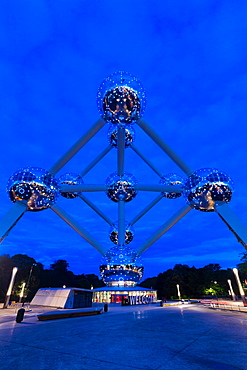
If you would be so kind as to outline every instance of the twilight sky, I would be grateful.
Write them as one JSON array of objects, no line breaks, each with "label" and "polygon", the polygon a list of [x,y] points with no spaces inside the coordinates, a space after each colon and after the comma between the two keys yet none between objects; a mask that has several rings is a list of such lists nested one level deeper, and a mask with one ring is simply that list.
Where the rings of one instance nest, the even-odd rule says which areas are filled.
[{"label": "twilight sky", "polygon": [[[0,87],[1,151],[0,214],[2,218],[12,205],[6,194],[6,183],[11,174],[21,167],[34,166],[49,169],[83,134],[99,117],[96,105],[97,88],[105,77],[118,70],[130,72],[140,79],[146,90],[147,104],[144,118],[191,168],[216,167],[229,174],[234,181],[235,190],[230,206],[247,227],[247,201],[245,197],[247,158],[246,141],[247,73],[247,2],[243,0],[201,0],[175,1],[137,0],[114,1],[110,0],[79,1],[11,0],[1,4],[0,21]],[[219,263],[223,268],[234,267],[239,261],[239,254],[245,250],[216,214],[192,210],[142,255],[146,278],[162,272],[178,263],[201,267],[209,263]],[[27,254],[48,267],[56,259],[66,259],[74,273],[98,273],[101,255],[53,212],[47,210],[39,212],[27,212],[0,246],[0,254]],[[109,226],[80,199],[59,198],[58,203],[105,246],[113,247],[108,236]],[[163,199],[135,225],[135,239],[129,246],[135,248],[148,237],[185,203],[184,197],[173,200]],[[69,172],[80,173],[108,144],[106,125],[57,175]],[[137,147],[164,173],[175,172],[184,177],[183,173],[152,141],[139,127],[135,126]],[[159,177],[128,148],[126,154],[126,170],[134,175],[140,183],[159,183]],[[116,170],[118,152],[114,149],[93,169],[84,177],[84,182],[94,184],[104,183],[107,177]],[[154,198],[158,193],[139,192],[134,200],[126,205],[126,220],[130,220]],[[85,194],[113,220],[117,220],[117,206],[103,192]]]}]

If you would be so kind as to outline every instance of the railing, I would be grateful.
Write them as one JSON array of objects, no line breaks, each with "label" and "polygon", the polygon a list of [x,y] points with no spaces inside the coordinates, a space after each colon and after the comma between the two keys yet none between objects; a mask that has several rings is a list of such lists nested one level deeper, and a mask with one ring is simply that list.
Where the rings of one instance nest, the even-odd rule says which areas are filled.
[{"label": "railing", "polygon": [[247,307],[242,306],[238,305],[233,305],[217,303],[210,303],[210,308],[217,309],[226,310],[242,312],[247,312]]}]

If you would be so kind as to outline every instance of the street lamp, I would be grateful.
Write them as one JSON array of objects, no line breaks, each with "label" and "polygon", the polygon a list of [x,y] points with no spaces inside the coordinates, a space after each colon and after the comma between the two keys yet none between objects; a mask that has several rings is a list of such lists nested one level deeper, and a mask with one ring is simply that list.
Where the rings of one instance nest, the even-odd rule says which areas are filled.
[{"label": "street lamp", "polygon": [[227,281],[229,285],[230,291],[230,292],[232,296],[233,301],[236,301],[236,296],[234,292],[232,286],[231,281],[229,278]]},{"label": "street lamp", "polygon": [[24,293],[24,291],[26,283],[24,282],[23,282],[20,295],[19,298],[19,303],[21,303]]},{"label": "street lamp", "polygon": [[27,296],[27,290],[29,287],[30,282],[32,273],[34,266],[38,266],[37,265],[36,263],[33,263],[30,269],[28,280],[26,286],[26,292],[24,300],[22,306],[24,306]]},{"label": "street lamp", "polygon": [[178,297],[180,301],[181,299],[181,295],[179,285],[178,283],[177,285]]},{"label": "street lamp", "polygon": [[233,268],[233,270],[238,286],[241,297],[241,298],[244,304],[246,301],[245,294],[241,283],[239,277],[238,270],[237,268]]},{"label": "street lamp", "polygon": [[9,303],[10,298],[12,291],[13,287],[16,274],[18,270],[18,267],[14,267],[12,270],[12,274],[9,286],[7,292],[5,300],[3,307],[3,308],[7,308]]}]

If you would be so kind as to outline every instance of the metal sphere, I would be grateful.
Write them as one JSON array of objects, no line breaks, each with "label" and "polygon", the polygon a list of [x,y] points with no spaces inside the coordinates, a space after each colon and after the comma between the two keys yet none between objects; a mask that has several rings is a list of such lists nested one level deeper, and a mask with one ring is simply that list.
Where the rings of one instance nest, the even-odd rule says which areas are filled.
[{"label": "metal sphere", "polygon": [[29,167],[27,168],[21,168],[10,177],[7,184],[7,192],[12,202],[21,201],[27,201],[28,210],[33,211],[39,211],[50,207],[54,205],[59,195],[58,185],[57,181],[54,176],[44,169],[36,167]]},{"label": "metal sphere", "polygon": [[[108,134],[107,132],[109,142],[112,147],[117,147],[118,133],[118,127],[115,125],[111,125],[108,130]],[[125,127],[125,148],[126,148],[135,141],[135,131],[132,125],[129,125]]]},{"label": "metal sphere", "polygon": [[[125,244],[128,244],[133,240],[134,236],[134,228],[127,222],[125,222]],[[110,239],[113,243],[117,245],[118,243],[118,222],[116,222],[110,227],[109,231],[109,235]]]},{"label": "metal sphere", "polygon": [[134,286],[141,280],[144,271],[139,254],[135,250],[125,246],[119,247],[115,246],[110,248],[104,256],[102,263],[100,267],[100,273],[104,282],[108,286]]},{"label": "metal sphere", "polygon": [[146,101],[146,96],[142,85],[136,77],[126,72],[120,71],[112,74],[106,78],[104,80],[99,87],[97,97],[97,103],[98,109],[102,117],[107,121],[116,124],[124,125],[136,122],[144,113]]},{"label": "metal sphere", "polygon": [[[59,177],[58,181],[59,185],[59,186],[64,185],[74,185],[83,184],[84,182],[81,176],[77,174],[73,173],[68,173]],[[61,192],[60,194],[64,197],[68,199],[72,199],[78,197],[80,193],[81,192],[72,192],[74,193],[66,192]]]},{"label": "metal sphere", "polygon": [[[175,173],[168,173],[161,178],[159,183],[165,185],[183,185],[184,180],[182,177]],[[163,196],[169,199],[174,199],[179,197],[183,194],[182,193],[162,192]]]},{"label": "metal sphere", "polygon": [[203,168],[205,169],[200,169],[191,174],[187,179],[184,184],[184,191],[183,193],[186,199],[188,204],[193,208],[203,211],[215,211],[215,208],[225,203],[229,203],[231,199],[234,188],[232,179],[225,173],[214,168]]},{"label": "metal sphere", "polygon": [[126,172],[125,172],[123,176],[120,176],[115,172],[109,176],[106,181],[106,185],[108,189],[106,193],[109,198],[115,202],[117,202],[120,200],[125,200],[123,201],[128,202],[130,201],[136,196],[137,192],[134,187],[137,182],[137,181],[134,176]]}]

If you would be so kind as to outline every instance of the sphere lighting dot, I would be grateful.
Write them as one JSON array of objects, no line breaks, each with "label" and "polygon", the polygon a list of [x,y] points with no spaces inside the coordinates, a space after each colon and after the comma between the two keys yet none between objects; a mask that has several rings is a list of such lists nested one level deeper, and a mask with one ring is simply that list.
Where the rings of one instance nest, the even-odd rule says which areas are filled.
[{"label": "sphere lighting dot", "polygon": [[106,180],[106,185],[108,189],[106,193],[107,195],[112,201],[117,202],[120,200],[125,200],[123,201],[128,202],[130,201],[136,196],[137,192],[134,187],[136,185],[137,181],[133,175],[129,173],[125,172],[123,176],[120,176],[115,172],[109,176]]},{"label": "sphere lighting dot", "polygon": [[215,168],[204,168],[196,171],[190,175],[187,179],[184,184],[184,191],[183,193],[186,199],[188,204],[193,208],[197,209],[201,211],[215,211],[215,208],[225,203],[229,203],[231,199],[234,188],[232,179],[225,173]]},{"label": "sphere lighting dot", "polygon": [[146,95],[143,87],[139,80],[133,75],[123,71],[119,71],[112,74],[103,80],[98,90],[97,97],[97,103],[98,109],[101,115],[106,121],[114,124],[123,125],[134,123],[143,115],[146,103]]},{"label": "sphere lighting dot", "polygon": [[[125,222],[125,243],[128,244],[133,240],[134,236],[134,228],[127,222]],[[118,244],[118,222],[116,222],[110,227],[109,231],[109,235],[110,239],[114,244]]]},{"label": "sphere lighting dot", "polygon": [[[160,184],[167,185],[183,185],[184,180],[182,177],[175,173],[169,173],[165,175],[160,179]],[[169,199],[175,199],[181,196],[182,194],[182,193],[162,192],[163,196]]]},{"label": "sphere lighting dot", "polygon": [[141,280],[144,271],[139,254],[135,250],[130,248],[126,246],[114,246],[107,251],[103,258],[102,264],[100,267],[100,271],[102,278],[104,282],[107,286],[134,286]]},{"label": "sphere lighting dot", "polygon": [[[76,185],[83,184],[84,182],[81,176],[77,174],[73,173],[67,173],[61,176],[60,176],[58,180],[59,186],[64,185]],[[78,197],[80,193],[81,192],[61,192],[60,194],[64,197],[68,199],[72,199]]]},{"label": "sphere lighting dot", "polygon": [[12,202],[21,201],[27,201],[27,209],[31,211],[39,211],[50,207],[54,205],[59,195],[58,185],[57,181],[54,176],[44,169],[36,167],[28,167],[26,168],[21,168],[10,177],[7,184],[7,192]]},{"label": "sphere lighting dot", "polygon": [[[115,125],[110,125],[110,126],[108,130],[108,138],[109,142],[112,147],[117,147],[118,137],[118,127]],[[125,148],[126,148],[135,141],[135,131],[132,125],[129,125],[125,127]]]}]

